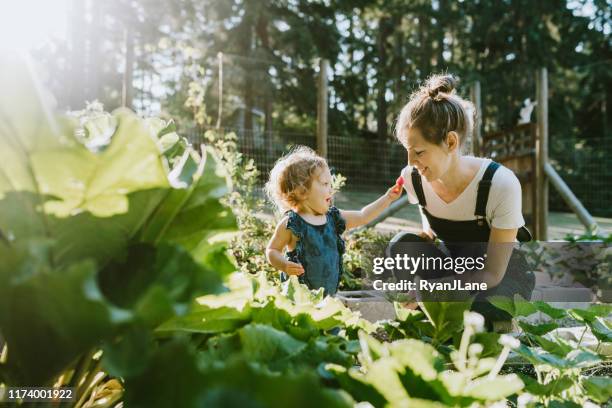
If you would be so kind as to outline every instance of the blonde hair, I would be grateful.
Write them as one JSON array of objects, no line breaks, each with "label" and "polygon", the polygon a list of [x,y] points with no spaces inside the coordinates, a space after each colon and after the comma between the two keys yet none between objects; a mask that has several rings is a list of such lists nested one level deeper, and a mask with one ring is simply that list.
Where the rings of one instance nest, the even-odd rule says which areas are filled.
[{"label": "blonde hair", "polygon": [[314,175],[317,169],[324,169],[328,168],[327,162],[314,151],[310,148],[305,146],[297,146],[289,153],[278,160],[271,171],[269,179],[265,186],[266,194],[281,212],[290,209],[298,207],[305,198],[305,195],[311,187]]},{"label": "blonde hair", "polygon": [[472,103],[455,94],[455,88],[458,81],[453,75],[433,75],[427,79],[426,83],[411,95],[409,102],[403,107],[397,120],[395,132],[397,138],[406,148],[406,131],[410,128],[416,128],[420,130],[423,136],[427,141],[438,145],[446,141],[447,133],[454,130],[459,136],[460,144],[470,135],[473,128],[475,110]]}]

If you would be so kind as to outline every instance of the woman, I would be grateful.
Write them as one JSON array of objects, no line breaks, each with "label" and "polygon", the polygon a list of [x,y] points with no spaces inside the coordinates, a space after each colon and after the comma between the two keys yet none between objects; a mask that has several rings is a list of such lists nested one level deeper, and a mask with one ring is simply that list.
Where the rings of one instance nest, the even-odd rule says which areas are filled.
[{"label": "woman", "polygon": [[[517,293],[529,300],[534,284],[533,274],[526,271],[526,263],[512,250],[513,242],[532,239],[524,226],[524,220],[521,211],[521,185],[512,171],[488,159],[462,155],[460,148],[473,127],[473,105],[454,93],[456,82],[452,75],[437,75],[428,79],[426,83],[413,94],[400,113],[396,128],[396,136],[408,151],[408,165],[402,172],[409,201],[420,205],[423,222],[423,231],[420,235],[400,234],[393,241],[392,253],[409,252],[414,246],[401,244],[409,242],[423,242],[438,238],[443,242],[453,257],[464,256],[484,256],[484,268],[461,276],[464,281],[486,283],[489,290],[477,294],[473,309],[483,313],[489,322],[509,318],[507,314],[491,306],[485,299],[492,295],[505,295],[511,297]],[[421,277],[439,277],[448,275],[448,271],[426,272]],[[428,250],[428,256],[444,256],[433,243]]]}]

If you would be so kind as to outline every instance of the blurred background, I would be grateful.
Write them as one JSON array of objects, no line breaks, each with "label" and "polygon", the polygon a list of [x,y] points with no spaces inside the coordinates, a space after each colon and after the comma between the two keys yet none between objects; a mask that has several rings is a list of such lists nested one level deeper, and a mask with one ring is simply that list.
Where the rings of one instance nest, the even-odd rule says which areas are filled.
[{"label": "blurred background", "polygon": [[[208,128],[219,128],[237,133],[241,150],[256,161],[264,181],[266,172],[289,146],[296,143],[316,146],[317,99],[320,59],[328,59],[328,154],[331,164],[348,178],[348,190],[377,190],[393,181],[405,163],[405,151],[393,136],[395,118],[413,90],[432,73],[449,72],[460,77],[459,93],[469,99],[473,83],[480,83],[482,135],[513,130],[519,123],[535,122],[536,73],[539,68],[548,69],[550,162],[593,216],[612,217],[610,174],[612,164],[611,103],[612,82],[611,1],[605,0],[404,1],[400,0],[339,0],[335,1],[273,0],[25,0],[5,2],[0,7],[0,45],[28,51],[37,63],[41,78],[55,97],[59,110],[77,110],[96,100],[108,111],[126,105],[140,114],[175,118],[180,130],[197,142]],[[551,188],[550,210],[567,211],[567,207]]]}]

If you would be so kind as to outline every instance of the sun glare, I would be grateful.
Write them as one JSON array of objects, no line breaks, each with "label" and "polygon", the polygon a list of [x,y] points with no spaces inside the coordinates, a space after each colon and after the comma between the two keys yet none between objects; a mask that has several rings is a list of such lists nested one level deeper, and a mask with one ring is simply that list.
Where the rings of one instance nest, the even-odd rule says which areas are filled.
[{"label": "sun glare", "polygon": [[0,49],[15,49],[25,51],[42,46],[49,40],[53,38],[66,38],[68,14],[68,0],[7,0],[0,3]]}]

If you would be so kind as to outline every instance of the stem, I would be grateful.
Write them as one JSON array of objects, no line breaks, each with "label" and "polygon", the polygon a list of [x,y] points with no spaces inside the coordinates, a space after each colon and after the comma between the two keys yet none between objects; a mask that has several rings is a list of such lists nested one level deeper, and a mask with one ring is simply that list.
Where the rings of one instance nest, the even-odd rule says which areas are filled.
[{"label": "stem", "polygon": [[458,367],[459,371],[464,371],[466,368],[467,352],[470,340],[472,333],[471,334],[472,329],[471,326],[466,326],[462,335],[459,352],[459,363],[460,367]]},{"label": "stem", "polygon": [[509,347],[504,346],[504,347],[493,368],[489,373],[488,376],[489,379],[492,379],[496,377],[503,366],[508,356],[510,351]]},{"label": "stem", "polygon": [[586,332],[588,328],[588,326],[585,326],[585,328],[582,333],[577,345],[578,346],[580,345]]},{"label": "stem", "polygon": [[601,339],[600,341],[599,339],[598,344],[596,348],[595,353],[598,354],[600,347],[602,343]]}]

